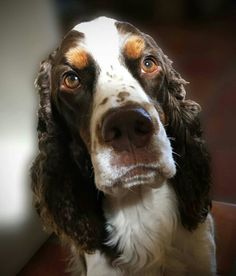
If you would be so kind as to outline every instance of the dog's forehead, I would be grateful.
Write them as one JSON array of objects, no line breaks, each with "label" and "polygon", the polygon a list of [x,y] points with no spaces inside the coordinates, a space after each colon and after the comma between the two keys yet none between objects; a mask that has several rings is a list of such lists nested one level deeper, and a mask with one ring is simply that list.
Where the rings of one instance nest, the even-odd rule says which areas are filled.
[{"label": "dog's forehead", "polygon": [[118,58],[120,49],[119,44],[120,46],[120,36],[118,32],[117,28],[115,24],[116,21],[113,19],[104,17],[100,17],[92,21],[79,24],[72,29],[84,34],[84,38],[80,45],[84,47],[91,55],[97,62],[99,64],[104,64],[109,63],[110,59],[115,60]]},{"label": "dog's forehead", "polygon": [[111,18],[105,17],[100,17],[90,21],[81,23],[76,26],[72,29],[83,33],[86,38],[87,41],[95,42],[99,42],[100,38],[106,38],[107,40],[107,36],[113,36],[117,35],[117,29],[115,25],[117,21]]},{"label": "dog's forehead", "polygon": [[124,31],[123,27],[121,32],[121,26],[126,24],[115,20],[111,18],[104,17],[100,17],[95,20],[79,24],[74,27],[72,31],[76,31],[83,35],[83,39],[78,41],[78,46],[81,47],[92,56],[95,61],[100,65],[110,65],[111,61],[118,61],[120,54],[121,48],[127,36],[132,35],[132,30]]}]

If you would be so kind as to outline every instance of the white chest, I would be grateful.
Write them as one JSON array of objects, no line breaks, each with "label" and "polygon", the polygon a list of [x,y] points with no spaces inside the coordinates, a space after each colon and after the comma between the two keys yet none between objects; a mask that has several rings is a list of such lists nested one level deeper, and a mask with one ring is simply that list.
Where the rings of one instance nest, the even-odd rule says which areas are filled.
[{"label": "white chest", "polygon": [[97,251],[94,255],[85,255],[87,266],[87,276],[124,276],[128,275],[143,276],[181,276],[214,275],[215,267],[215,248],[214,239],[212,231],[212,217],[209,215],[205,223],[201,224],[196,231],[190,232],[184,229],[180,224],[176,199],[175,194],[166,182],[160,189],[154,189],[134,191],[129,193],[129,197],[120,200],[108,199],[105,203],[104,210],[107,221],[107,228],[110,234],[107,244],[111,246],[116,246],[121,254],[111,265],[104,255]]},{"label": "white chest", "polygon": [[176,203],[175,195],[168,185],[169,184],[164,184],[160,189],[150,189],[146,190],[142,189],[129,193],[129,198],[114,202],[114,200],[107,203],[105,207],[105,214],[108,223],[107,228],[110,233],[110,237],[107,243],[112,246],[116,246],[121,253],[120,257],[115,261],[114,265],[122,269],[132,271],[132,273],[146,269],[158,263],[160,267],[164,261],[164,257],[166,254],[166,250],[172,246],[175,230],[177,224]]}]

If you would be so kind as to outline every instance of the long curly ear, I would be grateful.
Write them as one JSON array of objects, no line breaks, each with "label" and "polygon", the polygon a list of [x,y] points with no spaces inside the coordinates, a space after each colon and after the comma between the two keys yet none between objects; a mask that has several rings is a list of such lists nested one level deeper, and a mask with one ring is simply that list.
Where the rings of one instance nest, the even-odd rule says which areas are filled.
[{"label": "long curly ear", "polygon": [[58,114],[57,110],[53,103],[51,95],[51,71],[56,53],[55,51],[48,59],[42,62],[36,84],[40,97],[40,104],[38,114],[38,127],[39,153],[34,162],[31,170],[32,182],[32,187],[34,195],[34,203],[39,214],[42,219],[46,229],[53,231],[63,239],[77,245],[80,250],[92,251],[99,247],[104,237],[104,220],[99,197],[95,188],[92,172],[87,172],[86,168],[91,170],[90,160],[85,147],[81,140],[81,147],[78,152],[80,163],[76,163],[71,152],[72,144],[70,134],[62,120]]},{"label": "long curly ear", "polygon": [[168,124],[166,129],[171,141],[177,168],[177,172],[175,176],[172,180],[172,184],[176,193],[178,198],[179,210],[182,223],[187,229],[192,230],[197,227],[198,224],[204,221],[209,211],[211,204],[209,197],[209,190],[211,181],[209,159],[210,161],[209,155],[206,149],[205,143],[202,137],[202,132],[199,118],[199,114],[201,110],[200,106],[196,102],[184,99],[186,93],[184,87],[187,82],[172,68],[172,63],[167,56],[164,56],[165,71],[165,80],[162,89],[164,111],[167,116]]}]

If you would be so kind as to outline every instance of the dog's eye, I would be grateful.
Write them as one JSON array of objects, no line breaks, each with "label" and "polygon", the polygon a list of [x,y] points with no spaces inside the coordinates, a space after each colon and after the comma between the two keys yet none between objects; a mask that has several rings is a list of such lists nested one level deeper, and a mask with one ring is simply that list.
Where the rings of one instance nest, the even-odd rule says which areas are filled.
[{"label": "dog's eye", "polygon": [[156,60],[154,58],[150,57],[147,57],[141,61],[141,72],[144,73],[150,74],[154,73],[158,71],[159,67]]},{"label": "dog's eye", "polygon": [[67,73],[63,78],[63,86],[66,88],[71,89],[75,89],[79,87],[80,83],[79,77],[74,73]]}]

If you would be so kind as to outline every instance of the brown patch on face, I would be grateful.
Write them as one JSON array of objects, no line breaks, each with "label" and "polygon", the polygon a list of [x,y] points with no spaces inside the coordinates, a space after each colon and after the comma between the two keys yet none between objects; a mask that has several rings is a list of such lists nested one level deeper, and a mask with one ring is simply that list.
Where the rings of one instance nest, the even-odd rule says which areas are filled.
[{"label": "brown patch on face", "polygon": [[127,22],[121,22],[117,21],[116,23],[115,21],[115,24],[119,33],[124,34],[130,33],[139,35],[140,34],[141,34],[139,30],[131,24]]},{"label": "brown patch on face", "polygon": [[72,65],[78,68],[78,69],[82,69],[89,65],[89,57],[87,52],[82,48],[76,47],[78,48],[73,48],[68,51],[65,56],[66,56],[67,61]]},{"label": "brown patch on face", "polygon": [[86,114],[86,116],[82,116],[76,123],[79,127],[79,134],[89,153],[91,153],[91,145],[92,147],[91,140],[91,136],[90,125],[92,110],[92,104],[89,109],[84,110],[83,114]]},{"label": "brown patch on face", "polygon": [[84,143],[85,144],[88,151],[89,152],[91,152],[91,139],[90,134],[88,129],[84,129],[84,128],[80,130],[79,133]]},{"label": "brown patch on face", "polygon": [[107,97],[105,98],[104,98],[102,102],[101,101],[100,105],[103,105],[107,103],[108,99]]},{"label": "brown patch on face", "polygon": [[84,39],[84,34],[80,32],[73,30],[67,34],[63,40],[61,45],[60,48],[60,56],[63,57],[70,49],[75,48],[79,45],[77,44]]},{"label": "brown patch on face", "polygon": [[135,35],[134,35],[129,38],[124,47],[124,53],[128,58],[135,59],[139,58],[141,56],[145,46],[145,42],[143,38],[139,36]]},{"label": "brown patch on face", "polygon": [[117,100],[115,100],[119,103],[124,101],[130,94],[131,93],[125,92],[119,92],[119,94],[117,96]]},{"label": "brown patch on face", "polygon": [[168,120],[168,119],[161,106],[157,103],[154,105],[159,115],[161,123],[165,126],[167,124]]},{"label": "brown patch on face", "polygon": [[[104,140],[102,136],[102,121],[104,120],[99,120],[101,121],[97,123],[95,131],[95,135],[99,144],[102,145],[104,144]],[[95,139],[93,146],[94,149],[96,146],[96,141]]]}]

